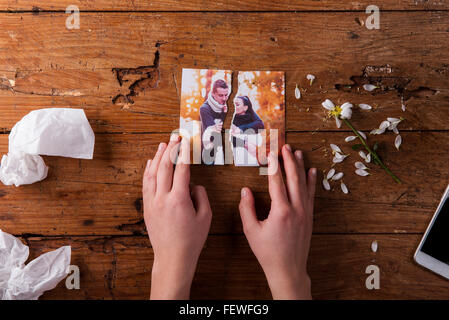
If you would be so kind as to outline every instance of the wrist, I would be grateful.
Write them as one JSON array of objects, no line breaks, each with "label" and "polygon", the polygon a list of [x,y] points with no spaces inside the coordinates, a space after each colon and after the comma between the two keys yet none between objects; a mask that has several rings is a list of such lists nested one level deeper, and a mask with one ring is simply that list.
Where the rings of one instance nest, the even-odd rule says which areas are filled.
[{"label": "wrist", "polygon": [[178,263],[174,261],[170,261],[155,258],[153,265],[151,279],[151,292],[150,299],[163,300],[184,300],[189,299],[191,286],[196,266],[196,262],[193,266],[185,263]]},{"label": "wrist", "polygon": [[307,272],[299,273],[293,272],[284,274],[282,273],[278,273],[266,274],[268,283],[274,300],[312,300],[311,289],[311,280]]}]

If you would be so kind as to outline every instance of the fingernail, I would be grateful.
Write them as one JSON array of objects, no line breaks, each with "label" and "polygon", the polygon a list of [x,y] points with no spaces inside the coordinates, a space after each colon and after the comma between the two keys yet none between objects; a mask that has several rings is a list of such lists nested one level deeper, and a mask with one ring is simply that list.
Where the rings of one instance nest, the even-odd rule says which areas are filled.
[{"label": "fingernail", "polygon": [[147,168],[149,168],[151,164],[151,160],[150,158],[147,162]]},{"label": "fingernail", "polygon": [[302,156],[302,152],[299,150],[295,152],[295,154],[298,160],[301,160]]},{"label": "fingernail", "polygon": [[291,152],[292,150],[290,145],[288,144],[285,145],[285,146],[287,150]]},{"label": "fingernail", "polygon": [[165,144],[166,143],[160,143],[158,149],[158,151],[160,151],[164,148]]},{"label": "fingernail", "polygon": [[246,189],[244,188],[242,188],[241,191],[241,195],[242,199],[244,197],[246,197],[247,193]]},{"label": "fingernail", "polygon": [[312,175],[315,176],[316,176],[317,172],[317,169],[316,168],[312,168],[311,171]]},{"label": "fingernail", "polygon": [[179,141],[179,135],[176,133],[175,133],[171,135],[170,140],[171,141]]}]

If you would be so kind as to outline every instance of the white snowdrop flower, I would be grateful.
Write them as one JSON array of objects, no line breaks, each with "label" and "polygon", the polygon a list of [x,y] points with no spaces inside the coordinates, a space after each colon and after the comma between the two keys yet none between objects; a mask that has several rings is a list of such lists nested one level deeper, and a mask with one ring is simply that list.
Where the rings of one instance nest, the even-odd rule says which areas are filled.
[{"label": "white snowdrop flower", "polygon": [[360,169],[365,170],[369,168],[367,167],[366,166],[363,162],[357,161],[356,163],[355,161],[355,167],[358,169]]},{"label": "white snowdrop flower", "polygon": [[373,241],[371,245],[371,249],[373,252],[377,252],[378,246],[378,245],[377,241]]},{"label": "white snowdrop flower", "polygon": [[391,130],[397,134],[398,134],[397,126],[403,119],[404,118],[399,119],[395,118],[387,118],[387,122],[388,120],[390,123],[390,125],[388,127],[389,130]]},{"label": "white snowdrop flower", "polygon": [[401,135],[397,135],[395,141],[395,146],[397,149],[398,151],[400,146],[401,145],[402,141]]},{"label": "white snowdrop flower", "polygon": [[296,99],[300,99],[301,97],[301,93],[299,88],[297,84],[296,83],[295,94]]},{"label": "white snowdrop flower", "polygon": [[341,126],[341,122],[340,118],[343,119],[350,119],[352,115],[352,109],[353,105],[348,102],[345,103],[341,106],[335,106],[333,102],[331,100],[327,99],[321,103],[323,107],[328,110],[328,112],[329,116],[333,116],[335,119],[337,127],[340,128]]},{"label": "white snowdrop flower", "polygon": [[342,178],[344,174],[342,173],[344,172],[340,172],[336,174],[332,177],[333,182],[334,181],[336,181]]},{"label": "white snowdrop flower", "polygon": [[340,115],[342,119],[351,119],[352,115],[352,109],[353,105],[351,103],[347,102],[341,106],[341,111]]},{"label": "white snowdrop flower", "polygon": [[396,134],[399,134],[399,132],[397,128],[398,127],[393,127],[392,131]]},{"label": "white snowdrop flower", "polygon": [[325,177],[323,180],[323,186],[325,190],[330,190],[330,185],[327,179]]},{"label": "white snowdrop flower", "polygon": [[309,74],[305,77],[310,81],[310,87],[315,79],[315,76],[311,74]]},{"label": "white snowdrop flower", "polygon": [[366,135],[361,131],[356,131],[366,140],[367,139]]},{"label": "white snowdrop flower", "polygon": [[354,140],[358,137],[354,136],[349,136],[345,138],[345,142],[349,142]]},{"label": "white snowdrop flower", "polygon": [[326,179],[330,179],[334,176],[335,172],[335,169],[332,168],[328,173],[326,177]]},{"label": "white snowdrop flower", "polygon": [[360,109],[365,110],[371,110],[372,108],[370,105],[366,104],[360,104],[358,105]]},{"label": "white snowdrop flower", "polygon": [[335,154],[337,152],[342,153],[341,149],[336,145],[334,144],[330,144],[330,146],[332,150],[333,154]]},{"label": "white snowdrop flower", "polygon": [[365,161],[368,163],[372,162],[371,161],[371,154],[368,154],[366,157]]},{"label": "white snowdrop flower", "polygon": [[341,181],[341,191],[342,189],[343,193],[348,194],[349,192],[348,188],[347,187],[343,181]]},{"label": "white snowdrop flower", "polygon": [[372,91],[377,88],[378,88],[377,86],[370,84],[366,84],[364,85],[363,86],[364,90],[371,92]]},{"label": "white snowdrop flower", "polygon": [[354,172],[358,175],[361,176],[368,176],[369,174],[368,172],[362,169],[358,169]]}]

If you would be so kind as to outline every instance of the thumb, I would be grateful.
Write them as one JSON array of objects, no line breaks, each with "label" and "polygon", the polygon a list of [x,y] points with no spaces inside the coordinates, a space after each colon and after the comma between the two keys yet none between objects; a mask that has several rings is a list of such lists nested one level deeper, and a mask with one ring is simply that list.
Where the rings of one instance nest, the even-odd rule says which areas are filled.
[{"label": "thumb", "polygon": [[254,198],[250,189],[245,187],[241,191],[241,198],[239,208],[243,226],[245,232],[246,231],[259,226],[259,221],[256,214]]},{"label": "thumb", "polygon": [[196,209],[198,217],[199,216],[203,216],[211,215],[212,210],[211,209],[206,190],[204,186],[196,185],[191,188],[192,189],[191,193],[194,205]]}]

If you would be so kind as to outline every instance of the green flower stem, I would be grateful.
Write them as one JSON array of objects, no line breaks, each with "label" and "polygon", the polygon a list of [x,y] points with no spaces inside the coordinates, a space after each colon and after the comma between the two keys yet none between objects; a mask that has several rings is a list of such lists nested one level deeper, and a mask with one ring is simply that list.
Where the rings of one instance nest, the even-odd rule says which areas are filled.
[{"label": "green flower stem", "polygon": [[376,153],[375,151],[371,150],[371,149],[367,144],[365,140],[352,125],[349,120],[345,119],[342,119],[345,123],[356,135],[360,140],[364,146],[367,151],[373,156],[373,158],[377,160],[377,161],[387,174],[391,176],[396,182],[400,184],[401,182],[399,178],[390,171],[380,159]]}]

